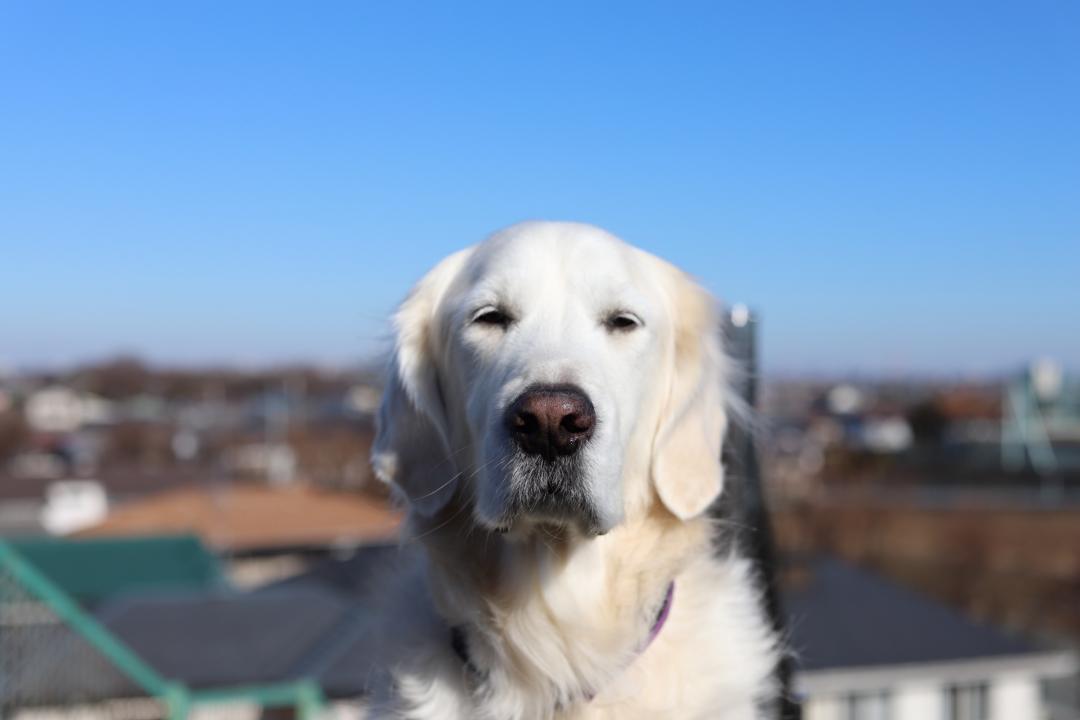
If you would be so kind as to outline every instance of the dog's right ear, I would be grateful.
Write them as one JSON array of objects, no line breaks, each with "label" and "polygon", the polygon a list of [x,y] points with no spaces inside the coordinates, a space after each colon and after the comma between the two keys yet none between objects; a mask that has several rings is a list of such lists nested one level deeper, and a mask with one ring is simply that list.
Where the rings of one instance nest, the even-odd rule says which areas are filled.
[{"label": "dog's right ear", "polygon": [[395,344],[388,369],[385,389],[377,420],[376,435],[372,450],[372,462],[377,476],[403,493],[412,509],[426,517],[434,515],[448,503],[455,491],[456,466],[450,452],[448,414],[440,384],[437,359],[441,344],[436,336],[435,319],[440,301],[471,251],[465,250],[445,258],[415,286],[394,317]]}]

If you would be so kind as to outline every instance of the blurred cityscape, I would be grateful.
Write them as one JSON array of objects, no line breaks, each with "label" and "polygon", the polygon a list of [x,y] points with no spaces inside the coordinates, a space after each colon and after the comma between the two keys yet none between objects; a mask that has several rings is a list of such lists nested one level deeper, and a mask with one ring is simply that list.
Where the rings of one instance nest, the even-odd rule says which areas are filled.
[{"label": "blurred cityscape", "polygon": [[[367,368],[331,370],[297,366],[255,371],[161,368],[126,357],[57,372],[20,372],[0,377],[0,536],[47,578],[46,590],[72,598],[85,616],[51,618],[79,634],[80,622],[98,623],[162,678],[178,678],[194,689],[314,680],[318,695],[334,701],[338,715],[362,716],[365,620],[350,611],[372,592],[378,572],[402,560],[396,538],[401,517],[371,473],[368,457],[380,392],[377,373]],[[755,431],[796,647],[805,661],[799,688],[807,718],[844,718],[909,717],[971,719],[1076,718],[1075,649],[1080,641],[1080,383],[1047,359],[996,380],[764,379]],[[84,650],[105,660],[79,663],[87,677],[76,683],[63,653],[0,657],[8,685],[3,716],[42,717],[75,701],[109,709],[104,716],[160,717],[166,709],[129,704],[147,689],[133,688],[122,663],[98,647]],[[814,643],[843,647],[832,627],[827,641],[815,640],[815,618],[840,611],[853,629],[858,625],[859,592],[900,634],[924,635],[908,657],[826,657]],[[872,673],[896,664],[929,672],[962,667],[968,678],[932,689],[930,704]],[[287,647],[268,646],[266,627],[290,627]],[[258,647],[250,662],[238,660],[237,647]],[[297,691],[294,712],[303,715],[303,692]],[[1005,716],[993,703],[1021,709]],[[0,614],[11,639],[12,617]],[[268,652],[279,666],[263,668]]]},{"label": "blurred cityscape", "polygon": [[1080,642],[1080,385],[1052,361],[1042,361],[999,381],[766,382],[762,452],[778,543],[788,552],[828,552],[887,575],[981,618],[1019,631]]}]

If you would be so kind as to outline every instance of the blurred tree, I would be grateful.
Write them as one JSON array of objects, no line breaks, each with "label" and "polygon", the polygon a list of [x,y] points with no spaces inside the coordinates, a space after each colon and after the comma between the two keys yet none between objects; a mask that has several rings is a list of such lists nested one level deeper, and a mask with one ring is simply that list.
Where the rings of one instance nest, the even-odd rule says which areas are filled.
[{"label": "blurred tree", "polygon": [[104,455],[102,459],[103,465],[117,464],[122,465],[136,465],[158,467],[176,464],[171,445],[171,433],[167,427],[157,426],[148,423],[126,422],[115,425],[108,435]]},{"label": "blurred tree", "polygon": [[74,372],[72,382],[81,389],[114,400],[130,398],[147,392],[151,389],[152,373],[142,362],[133,357],[118,357],[100,364],[83,367]]},{"label": "blurred tree", "polygon": [[8,460],[24,447],[29,435],[29,430],[21,414],[11,409],[0,413],[0,463]]},{"label": "blurred tree", "polygon": [[948,427],[949,420],[936,401],[932,400],[927,400],[914,405],[907,414],[907,420],[912,429],[916,444],[926,447],[940,446],[944,439],[945,433]]}]

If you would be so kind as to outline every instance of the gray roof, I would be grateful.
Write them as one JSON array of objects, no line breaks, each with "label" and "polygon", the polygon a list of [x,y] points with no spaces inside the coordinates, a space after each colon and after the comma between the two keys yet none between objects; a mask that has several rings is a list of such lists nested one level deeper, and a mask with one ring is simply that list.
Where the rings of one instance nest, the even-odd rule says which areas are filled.
[{"label": "gray roof", "polygon": [[304,676],[298,670],[341,630],[339,626],[350,618],[351,604],[338,594],[316,587],[285,588],[272,592],[245,594],[206,593],[132,597],[112,605],[102,613],[105,625],[162,675],[197,688],[221,687],[287,681]]},{"label": "gray roof", "polygon": [[380,589],[382,580],[386,574],[411,558],[414,551],[396,544],[372,544],[356,547],[346,557],[336,557],[320,560],[301,573],[266,586],[256,592],[272,591],[284,588],[311,587],[315,586],[339,592],[353,599],[361,599]]},{"label": "gray roof", "polygon": [[369,599],[382,588],[382,575],[406,559],[409,553],[395,546],[373,546],[360,548],[346,558],[324,560],[297,576],[251,592],[195,592],[180,594],[143,594],[127,596],[111,603],[98,614],[107,626],[162,675],[200,689],[277,682],[308,678],[316,679],[330,697],[352,697],[365,693],[367,680],[375,670],[368,643],[372,626]]},{"label": "gray roof", "polygon": [[798,656],[798,664],[805,671],[982,659],[1028,654],[1039,650],[1024,639],[970,619],[949,607],[869,572],[832,558],[819,558],[798,563],[786,571],[784,600],[789,619],[790,642]]}]

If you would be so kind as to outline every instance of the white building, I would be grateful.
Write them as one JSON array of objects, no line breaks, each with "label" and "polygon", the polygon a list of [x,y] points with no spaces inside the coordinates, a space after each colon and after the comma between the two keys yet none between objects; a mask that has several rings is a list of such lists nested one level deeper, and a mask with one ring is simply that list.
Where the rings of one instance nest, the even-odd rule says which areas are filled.
[{"label": "white building", "polygon": [[952,609],[874,575],[832,559],[822,559],[803,564],[792,573],[785,599],[790,618],[789,632],[801,666],[795,676],[795,690],[803,700],[803,720],[1046,720],[1069,720],[1080,717],[1067,708],[1050,708],[1044,699],[1043,682],[1076,675],[1078,667],[1074,652],[1039,650],[1025,640],[989,626],[975,623]]},{"label": "white building", "polygon": [[24,412],[28,423],[32,429],[43,432],[64,433],[75,431],[85,424],[98,424],[107,422],[111,419],[113,410],[111,402],[90,394],[78,392],[63,386],[53,385],[38,390],[30,395],[27,399]]}]

